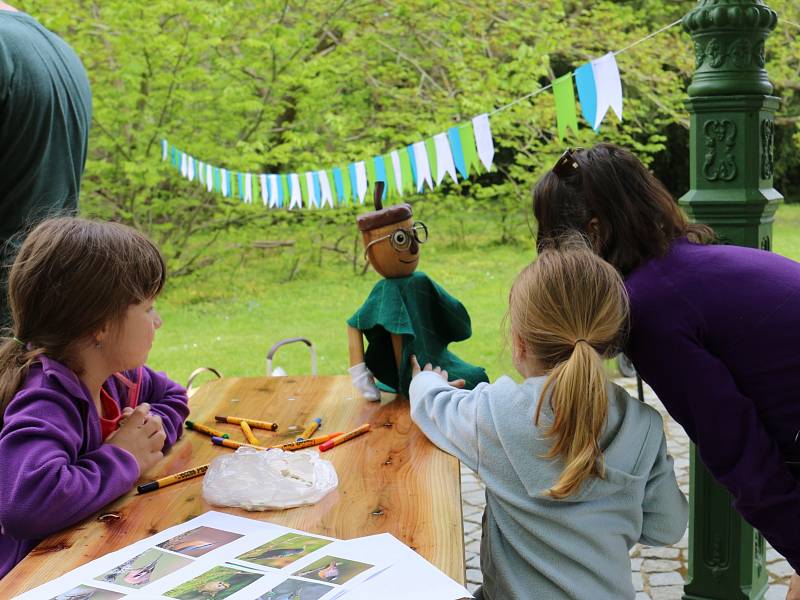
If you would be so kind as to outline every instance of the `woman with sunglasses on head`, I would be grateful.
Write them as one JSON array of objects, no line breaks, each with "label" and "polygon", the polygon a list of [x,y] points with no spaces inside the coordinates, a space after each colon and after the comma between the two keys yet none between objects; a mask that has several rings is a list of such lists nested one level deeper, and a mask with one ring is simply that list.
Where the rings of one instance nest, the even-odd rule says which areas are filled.
[{"label": "woman with sunglasses on head", "polygon": [[[630,298],[631,320],[626,352],[645,381],[650,384],[671,415],[684,427],[713,476],[733,494],[735,507],[790,563],[795,570],[800,572],[800,353],[796,348],[800,328],[800,264],[773,253],[749,248],[712,244],[715,235],[708,226],[689,223],[668,191],[631,152],[611,144],[600,144],[591,149],[567,151],[535,186],[533,208],[538,224],[537,243],[540,247],[566,231],[577,230],[588,236],[596,252],[622,272]],[[800,576],[793,574],[788,599],[800,598]]]}]

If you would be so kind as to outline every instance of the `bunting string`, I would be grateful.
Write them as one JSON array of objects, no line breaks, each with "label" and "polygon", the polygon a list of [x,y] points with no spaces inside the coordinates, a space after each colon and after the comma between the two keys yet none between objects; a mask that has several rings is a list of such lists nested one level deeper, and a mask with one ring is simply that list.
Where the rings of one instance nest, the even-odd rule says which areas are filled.
[{"label": "bunting string", "polygon": [[433,190],[447,180],[456,184],[481,171],[491,171],[495,154],[495,147],[489,119],[552,88],[556,112],[558,138],[563,139],[579,130],[575,90],[583,118],[594,131],[598,131],[609,110],[613,111],[619,120],[623,120],[623,89],[616,56],[679,24],[682,20],[676,20],[620,49],[588,62],[548,84],[497,108],[428,138],[368,159],[353,162],[345,166],[311,170],[301,173],[252,173],[232,171],[205,163],[162,140],[162,161],[166,161],[185,178],[203,187],[206,191],[231,198],[235,197],[245,204],[257,202],[270,209],[320,209],[365,203],[368,189],[377,181],[385,181],[384,198]]}]

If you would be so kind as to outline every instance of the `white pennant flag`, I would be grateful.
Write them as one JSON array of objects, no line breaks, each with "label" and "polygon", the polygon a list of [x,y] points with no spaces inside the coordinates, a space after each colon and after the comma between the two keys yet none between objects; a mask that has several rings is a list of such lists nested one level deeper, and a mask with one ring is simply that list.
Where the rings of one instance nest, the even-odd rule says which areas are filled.
[{"label": "white pennant flag", "polygon": [[320,206],[323,207],[327,204],[332,208],[334,207],[333,201],[333,197],[329,179],[326,171],[320,170],[318,173],[321,191],[321,199]]},{"label": "white pennant flag", "polygon": [[260,174],[259,176],[261,192],[262,201],[264,206],[267,206],[269,201],[269,197],[267,179],[267,174]]},{"label": "white pennant flag", "polygon": [[392,161],[394,177],[395,177],[395,184],[399,195],[403,196],[402,181],[402,177],[400,157],[398,151],[392,151],[390,156]]},{"label": "white pennant flag", "polygon": [[482,114],[472,119],[474,134],[478,156],[487,170],[490,170],[492,164],[495,151],[489,123],[489,119],[487,114]]},{"label": "white pennant flag", "polygon": [[168,151],[168,143],[166,140],[162,140],[162,161],[167,159]]},{"label": "white pennant flag", "polygon": [[245,183],[244,202],[247,203],[252,204],[253,199],[252,194],[252,174],[246,172],[245,177]]},{"label": "white pennant flag", "polygon": [[192,157],[188,157],[188,169],[187,167],[189,181],[193,181],[195,176],[195,161]]},{"label": "white pennant flag", "polygon": [[291,191],[291,195],[289,208],[290,210],[295,207],[302,208],[302,194],[299,177],[298,173],[294,173],[290,175]]},{"label": "white pennant flag", "polygon": [[416,166],[417,186],[417,191],[422,193],[424,183],[427,183],[430,189],[433,189],[433,182],[426,150],[424,142],[417,142],[413,144],[414,157]]},{"label": "white pennant flag", "polygon": [[597,102],[595,121],[592,128],[598,130],[610,106],[621,121],[623,117],[623,101],[621,80],[614,53],[608,53],[601,58],[591,61],[593,75],[595,81]]},{"label": "white pennant flag", "polygon": [[317,206],[319,201],[316,197],[316,193],[314,183],[313,172],[306,172],[305,175],[306,183],[308,191],[307,204],[307,208],[313,208]]},{"label": "white pennant flag", "polygon": [[230,196],[230,185],[229,172],[225,169],[221,169],[221,189],[223,196]]},{"label": "white pennant flag", "polygon": [[181,153],[181,173],[183,177],[187,177],[187,173],[188,169],[187,164],[187,156],[185,153]]},{"label": "white pennant flag", "polygon": [[207,191],[210,192],[213,190],[213,174],[211,165],[206,164],[206,181]]},{"label": "white pennant flag", "polygon": [[445,133],[441,133],[434,136],[434,140],[437,160],[437,172],[436,181],[437,185],[440,185],[446,174],[450,175],[454,183],[458,183],[454,161],[448,138]]},{"label": "white pennant flag", "polygon": [[269,175],[270,185],[270,192],[269,207],[271,208],[277,206],[278,204],[279,193],[278,188],[278,175],[274,174]]},{"label": "white pennant flag", "polygon": [[356,187],[357,195],[361,204],[364,204],[364,201],[367,190],[367,178],[365,164],[364,160],[359,162],[355,163],[356,179]]}]

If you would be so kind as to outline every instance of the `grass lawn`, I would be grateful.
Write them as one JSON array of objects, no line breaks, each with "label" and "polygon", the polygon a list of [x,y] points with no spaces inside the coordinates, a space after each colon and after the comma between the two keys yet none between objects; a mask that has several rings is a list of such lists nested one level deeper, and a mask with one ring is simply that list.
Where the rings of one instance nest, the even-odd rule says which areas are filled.
[{"label": "grass lawn", "polygon": [[[254,240],[274,240],[271,230],[248,229],[222,244],[216,263],[194,274],[170,280],[157,305],[164,322],[147,362],[154,368],[165,371],[175,380],[184,384],[191,370],[199,366],[213,366],[227,376],[264,375],[266,352],[273,343],[286,337],[303,336],[312,340],[318,350],[320,374],[345,374],[348,364],[345,320],[359,307],[379,277],[373,270],[361,275],[361,254],[355,271],[352,260],[352,243],[356,226],[330,226],[324,231],[307,223],[277,234],[283,239],[294,239],[296,246],[265,250],[250,246]],[[476,214],[454,226],[453,216],[431,214],[423,216],[432,236],[423,248],[419,270],[424,271],[464,304],[472,318],[473,336],[469,340],[451,345],[450,349],[465,360],[484,366],[492,380],[504,373],[514,374],[502,327],[509,287],[516,273],[534,257],[533,241],[521,226],[516,243],[498,244],[500,230],[489,215]],[[800,261],[800,205],[786,205],[779,207],[774,232],[774,251]],[[281,349],[273,362],[293,374],[309,373],[308,351],[298,344]],[[352,232],[347,255],[321,250],[311,239],[332,239]]]}]

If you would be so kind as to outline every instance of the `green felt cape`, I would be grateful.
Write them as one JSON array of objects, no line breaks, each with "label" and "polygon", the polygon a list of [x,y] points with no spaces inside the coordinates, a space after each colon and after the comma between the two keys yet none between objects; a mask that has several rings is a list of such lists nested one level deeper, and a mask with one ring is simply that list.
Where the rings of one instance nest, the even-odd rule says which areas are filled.
[{"label": "green felt cape", "polygon": [[[466,388],[471,389],[480,382],[489,381],[484,369],[464,362],[447,349],[448,343],[468,339],[471,334],[470,318],[463,305],[421,271],[407,277],[381,280],[375,285],[366,301],[346,323],[362,331],[369,342],[365,354],[365,363],[379,381],[401,391],[407,397],[411,376],[410,355],[415,354],[420,364],[430,363],[448,371],[450,381],[461,378],[466,381]],[[399,378],[391,344],[391,333],[403,335],[403,352]]]}]

